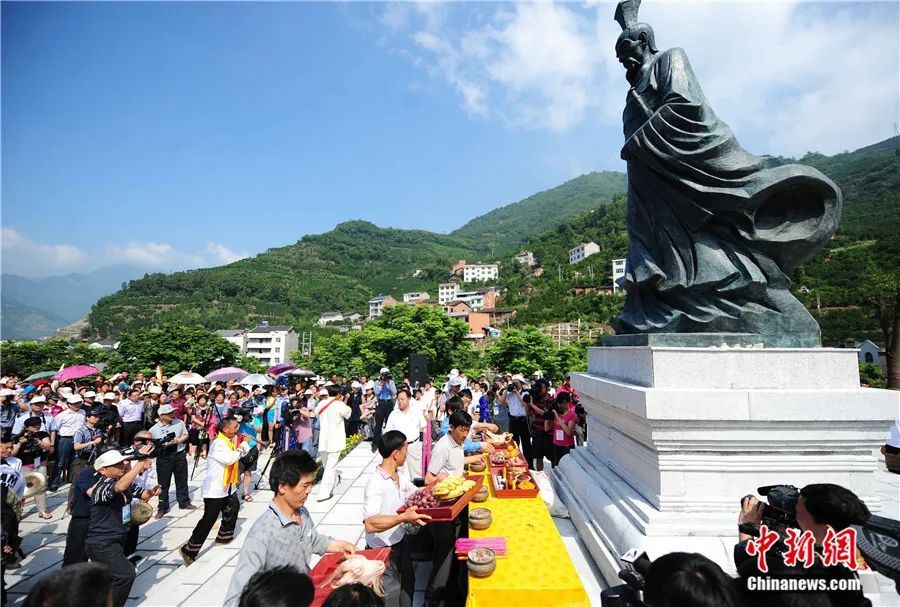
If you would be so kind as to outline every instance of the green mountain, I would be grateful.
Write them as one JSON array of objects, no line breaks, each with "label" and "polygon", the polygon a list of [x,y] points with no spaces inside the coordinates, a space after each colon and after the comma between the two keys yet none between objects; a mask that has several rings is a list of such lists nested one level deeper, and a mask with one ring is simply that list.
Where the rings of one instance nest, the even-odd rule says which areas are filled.
[{"label": "green mountain", "polygon": [[[603,323],[622,305],[619,296],[574,295],[572,289],[579,284],[610,285],[610,261],[627,252],[623,173],[592,173],[476,218],[449,235],[413,230],[384,229],[364,221],[344,222],[325,234],[304,237],[294,245],[278,248],[225,266],[165,275],[156,273],[128,283],[127,287],[96,302],[88,319],[100,338],[173,320],[196,323],[212,329],[246,326],[262,320],[310,327],[320,313],[329,310],[354,310],[367,313],[366,301],[378,292],[399,297],[404,291],[425,290],[435,297],[437,283],[447,280],[450,265],[457,260],[487,261],[491,247],[500,254],[501,284],[508,288],[503,304],[518,308],[517,322],[544,323],[582,320]],[[877,324],[860,298],[860,273],[867,263],[892,269],[898,259],[900,234],[900,137],[855,151],[829,157],[811,153],[796,161],[815,166],[835,180],[844,192],[844,217],[837,235],[825,250],[796,274],[795,290],[820,319],[826,339],[878,338]],[[568,264],[567,250],[586,240],[601,246],[601,252],[573,267]],[[533,251],[544,274],[534,277],[532,269],[518,268],[511,255],[521,248]]]},{"label": "green mountain", "polygon": [[56,329],[67,325],[68,321],[51,312],[39,309],[20,302],[8,296],[4,293],[0,299],[0,338],[5,339],[34,339],[51,335]]},{"label": "green mountain", "polygon": [[367,300],[379,293],[392,294],[398,298],[403,292],[431,288],[446,277],[449,267],[460,258],[472,260],[483,252],[464,239],[425,231],[381,228],[364,221],[351,221],[340,224],[326,234],[306,236],[293,245],[271,249],[255,257],[241,260],[225,266],[166,274],[152,274],[129,282],[125,288],[99,300],[93,307],[88,318],[93,329],[102,338],[124,331],[152,326],[165,321],[180,321],[199,324],[211,329],[232,328],[251,325],[261,320],[298,325],[311,324],[321,312],[329,310],[355,310],[367,314]]},{"label": "green mountain", "polygon": [[583,213],[594,209],[626,191],[626,176],[620,172],[593,172],[578,177],[549,190],[540,192],[518,202],[501,207],[473,219],[455,231],[451,235],[470,238],[494,250],[496,254],[513,251],[529,238],[537,236],[547,230],[572,219]]}]

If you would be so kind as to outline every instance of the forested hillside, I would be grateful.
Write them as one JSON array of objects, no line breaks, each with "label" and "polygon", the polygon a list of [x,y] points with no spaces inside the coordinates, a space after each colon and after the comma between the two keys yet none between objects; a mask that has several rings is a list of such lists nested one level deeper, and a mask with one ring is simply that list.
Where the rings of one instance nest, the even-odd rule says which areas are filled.
[{"label": "forested hillside", "polygon": [[174,273],[170,275],[154,274],[130,282],[125,289],[99,300],[92,309],[89,319],[93,330],[104,338],[124,330],[153,326],[167,320],[198,324],[211,329],[248,326],[260,321],[301,325],[310,324],[324,310],[354,310],[367,313],[367,300],[380,292],[398,294],[431,286],[445,275],[449,266],[460,258],[472,257],[479,250],[463,239],[423,231],[380,228],[363,220],[341,223],[326,234],[306,236],[294,245],[272,249],[262,254],[221,267]]},{"label": "forested hillside", "polygon": [[597,207],[626,192],[626,180],[623,172],[594,172],[578,177],[556,187],[533,195],[521,201],[498,208],[468,222],[451,234],[471,239],[494,250],[497,256],[507,252],[513,253],[525,241]]}]

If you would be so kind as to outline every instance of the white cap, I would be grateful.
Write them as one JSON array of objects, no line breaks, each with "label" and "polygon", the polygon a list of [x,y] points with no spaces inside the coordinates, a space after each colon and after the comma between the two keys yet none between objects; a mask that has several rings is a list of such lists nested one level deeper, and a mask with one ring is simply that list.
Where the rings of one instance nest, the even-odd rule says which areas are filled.
[{"label": "white cap", "polygon": [[313,395],[315,394],[313,390],[311,389],[307,389],[304,391],[304,395]]},{"label": "white cap", "polygon": [[94,398],[96,397],[96,393],[93,391],[88,391],[83,394],[84,399],[85,398]]},{"label": "white cap", "polygon": [[333,382],[329,381],[327,381],[323,384],[326,386],[329,386],[334,385]]},{"label": "white cap", "polygon": [[39,395],[34,397],[30,400],[30,404],[39,403],[45,403],[47,399],[43,396]]},{"label": "white cap", "polygon": [[449,377],[454,377],[459,376],[460,373],[458,369],[454,368],[450,370]]},{"label": "white cap", "polygon": [[369,380],[365,383],[364,388],[366,390],[374,390],[374,382],[373,380]]},{"label": "white cap", "polygon": [[897,448],[900,448],[900,421],[899,419],[891,429],[891,434],[890,438],[887,442],[887,445]]},{"label": "white cap", "polygon": [[116,398],[116,394],[112,392],[108,392],[104,394],[103,399],[104,400],[113,400]]},{"label": "white cap", "polygon": [[83,401],[82,397],[76,394],[77,395],[72,395],[67,397],[67,403],[71,404],[75,404],[82,403]]},{"label": "white cap", "polygon": [[162,388],[158,386],[150,384],[148,388],[149,393],[154,394],[161,394],[162,392]]},{"label": "white cap", "polygon": [[512,376],[511,380],[525,381],[525,379],[523,375],[521,374],[516,374]]},{"label": "white cap", "polygon": [[11,396],[16,394],[16,392],[17,391],[6,388],[2,388],[1,390],[0,388],[0,396]]},{"label": "white cap", "polygon": [[380,370],[381,375],[382,374],[391,372],[390,371],[387,367],[382,367]]},{"label": "white cap", "polygon": [[58,392],[61,396],[66,397],[72,394],[72,388],[67,386],[64,386],[58,390]]},{"label": "white cap", "polygon": [[448,385],[451,386],[460,386],[464,385],[464,381],[458,376],[450,376],[448,380]]},{"label": "white cap", "polygon": [[318,395],[321,396],[328,396],[329,394],[328,390],[327,390],[323,388],[319,390]]},{"label": "white cap", "polygon": [[175,409],[173,406],[166,404],[163,405],[158,408],[158,414],[162,415],[163,414],[167,414],[174,413]]},{"label": "white cap", "polygon": [[116,450],[110,450],[97,457],[94,464],[94,468],[99,471],[102,468],[118,464],[128,459],[120,452]]},{"label": "white cap", "polygon": [[360,382],[356,381],[353,381],[351,384],[351,388],[356,389],[361,388],[361,386]]}]

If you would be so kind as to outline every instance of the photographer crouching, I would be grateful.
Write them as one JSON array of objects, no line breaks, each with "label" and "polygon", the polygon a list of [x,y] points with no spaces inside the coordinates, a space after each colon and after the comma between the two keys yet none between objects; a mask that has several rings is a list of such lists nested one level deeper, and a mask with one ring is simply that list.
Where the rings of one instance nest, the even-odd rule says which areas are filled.
[{"label": "photographer crouching", "polygon": [[176,496],[179,506],[183,510],[195,510],[196,506],[191,504],[188,488],[188,465],[186,455],[186,445],[190,433],[182,420],[174,418],[175,408],[171,405],[165,404],[160,406],[158,411],[159,421],[151,427],[149,431],[157,445],[157,474],[161,489],[156,519],[160,519],[169,511],[169,490],[172,477],[174,474],[176,489]]},{"label": "photographer crouching", "polygon": [[[781,578],[803,578],[827,580],[826,584],[836,580],[858,579],[856,572],[844,564],[830,564],[823,556],[832,551],[836,533],[840,533],[854,525],[864,525],[870,518],[870,512],[864,503],[850,490],[834,484],[823,483],[808,485],[801,489],[788,485],[760,487],[759,492],[767,496],[767,504],[748,494],[741,501],[741,512],[739,516],[739,541],[734,550],[734,559],[746,600],[752,605],[766,606],[787,605],[800,594],[811,600],[812,594],[792,592],[763,592],[751,587],[751,581],[764,577]],[[748,553],[748,546],[760,536],[760,528],[762,524],[778,533],[778,540],[771,546],[768,572],[760,570],[756,557]],[[855,590],[823,590],[817,593],[831,604],[865,607],[872,603],[862,595],[861,586],[857,585]],[[810,562],[803,564],[803,550],[789,544],[803,545],[803,537],[798,533],[797,541],[785,542],[788,530],[798,528],[812,539]],[[789,550],[800,556],[786,563]],[[849,546],[848,559],[855,556],[855,546]]]}]

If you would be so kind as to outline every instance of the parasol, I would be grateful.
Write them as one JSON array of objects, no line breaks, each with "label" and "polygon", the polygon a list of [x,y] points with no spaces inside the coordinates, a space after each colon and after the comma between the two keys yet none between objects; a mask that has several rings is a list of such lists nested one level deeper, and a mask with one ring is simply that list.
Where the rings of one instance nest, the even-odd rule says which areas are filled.
[{"label": "parasol", "polygon": [[193,385],[205,383],[207,382],[206,378],[196,373],[187,371],[183,371],[170,378],[168,381],[171,383],[181,385]]},{"label": "parasol", "polygon": [[282,373],[288,371],[295,369],[295,365],[288,363],[280,363],[269,368],[266,373],[270,375],[277,375]]},{"label": "parasol", "polygon": [[205,379],[209,382],[225,382],[229,380],[239,380],[247,376],[248,372],[236,367],[226,367],[214,371],[206,375]]},{"label": "parasol", "polygon": [[53,379],[63,382],[79,379],[100,373],[97,368],[90,365],[74,365],[76,366],[66,367],[54,375]]},{"label": "parasol", "polygon": [[261,386],[274,385],[275,383],[269,375],[261,374],[249,374],[238,382],[240,385],[248,387],[253,386]]},{"label": "parasol", "polygon": [[21,383],[26,383],[31,382],[34,380],[50,378],[54,376],[58,372],[50,371],[44,371],[46,372],[41,372],[33,374],[24,379]]}]

